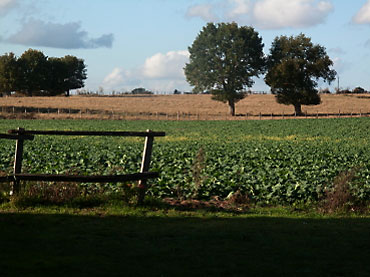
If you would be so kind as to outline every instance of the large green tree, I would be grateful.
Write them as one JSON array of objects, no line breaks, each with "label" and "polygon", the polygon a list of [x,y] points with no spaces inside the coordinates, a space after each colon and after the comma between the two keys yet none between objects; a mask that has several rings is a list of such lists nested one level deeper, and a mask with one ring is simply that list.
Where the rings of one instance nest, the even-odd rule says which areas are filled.
[{"label": "large green tree", "polygon": [[21,79],[19,82],[19,86],[21,90],[26,92],[30,97],[34,92],[38,93],[43,90],[47,88],[48,65],[47,61],[47,57],[40,51],[32,49],[28,49],[30,50],[25,51],[18,60],[18,65],[20,69],[21,75]]},{"label": "large green tree", "polygon": [[321,103],[320,96],[317,89],[319,79],[329,83],[335,79],[336,73],[331,67],[334,64],[327,54],[325,48],[319,44],[314,45],[309,38],[302,34],[295,36],[284,36],[276,37],[272,44],[269,55],[267,59],[267,73],[265,77],[266,84],[270,86],[272,93],[276,95],[277,102],[283,104],[294,106],[296,114],[302,115],[302,105],[317,105]]},{"label": "large green tree", "polygon": [[84,87],[84,81],[87,77],[86,72],[86,67],[83,60],[76,57],[68,55],[62,58],[49,58],[48,61],[49,72],[48,85],[48,90],[51,95],[55,95],[65,93],[68,97],[70,89],[76,89]]},{"label": "large green tree", "polygon": [[70,89],[77,89],[84,86],[84,81],[87,77],[86,72],[86,67],[83,60],[74,56],[68,55],[62,58],[46,57],[41,51],[30,49],[23,53],[19,59],[12,53],[5,54],[0,57],[0,93],[10,94],[13,91],[18,91],[26,94],[30,96],[35,95],[51,96],[65,93],[68,97]]},{"label": "large green tree", "polygon": [[263,45],[262,40],[257,32],[252,27],[242,26],[239,27],[236,23],[208,23],[201,31],[196,38],[191,47],[189,47],[190,61],[186,65],[184,69],[187,81],[193,86],[193,92],[203,92],[207,91],[213,93],[213,99],[228,103],[231,115],[235,115],[235,104],[246,96],[246,88],[252,86],[254,82],[252,78],[264,72],[264,67],[265,63],[263,51]]},{"label": "large green tree", "polygon": [[0,57],[0,93],[8,95],[10,95],[11,92],[16,90],[16,85],[19,80],[18,68],[17,63],[17,59],[14,53],[8,53],[1,56]]}]

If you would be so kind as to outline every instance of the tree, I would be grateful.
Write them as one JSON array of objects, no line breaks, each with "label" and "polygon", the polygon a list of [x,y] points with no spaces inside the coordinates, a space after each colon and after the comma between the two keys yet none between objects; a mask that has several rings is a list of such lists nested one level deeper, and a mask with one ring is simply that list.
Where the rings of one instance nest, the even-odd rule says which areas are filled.
[{"label": "tree", "polygon": [[276,37],[272,44],[269,55],[267,59],[267,73],[265,77],[266,84],[270,86],[272,93],[276,95],[277,102],[283,104],[294,106],[296,114],[302,115],[301,105],[317,105],[321,103],[320,95],[318,93],[317,87],[319,78],[329,83],[335,79],[336,74],[335,70],[330,69],[333,63],[327,54],[323,46],[312,44],[311,39],[302,34],[295,37],[290,37],[284,36]]},{"label": "tree", "polygon": [[362,94],[367,93],[364,88],[360,87],[355,87],[357,88],[353,89],[352,93],[355,94]]},{"label": "tree", "polygon": [[214,23],[208,23],[201,31],[196,38],[191,47],[189,47],[190,61],[186,65],[184,69],[186,78],[190,85],[194,86],[193,91],[198,92],[208,91],[212,93],[212,99],[228,103],[231,115],[235,116],[235,104],[246,96],[245,89],[252,86],[254,82],[251,78],[264,72],[264,67],[265,63],[263,51],[263,45],[262,40],[257,32],[251,27],[242,26],[240,27],[235,23],[220,23],[215,25]]},{"label": "tree", "polygon": [[74,89],[78,89],[84,87],[84,81],[87,77],[86,71],[86,67],[83,59],[78,59],[77,57],[68,55],[60,59],[64,62],[66,66],[66,75],[64,79],[66,90],[66,96],[69,96],[69,90]]},{"label": "tree", "polygon": [[68,97],[70,89],[76,89],[84,87],[84,81],[87,77],[86,72],[86,67],[83,60],[69,55],[62,58],[46,57],[40,50],[29,49],[18,59],[11,53],[0,56],[0,92],[8,94],[12,91],[17,90],[31,96],[36,93],[39,95],[51,96],[65,93]]},{"label": "tree", "polygon": [[64,62],[62,58],[58,58],[52,57],[48,59],[48,82],[47,86],[48,94],[51,96],[62,94],[66,92],[68,88],[66,83],[65,80],[68,76],[67,71],[67,66],[65,62]]},{"label": "tree", "polygon": [[9,96],[11,92],[16,90],[16,85],[19,80],[17,61],[17,59],[14,53],[8,53],[1,56],[0,57],[0,92],[5,94]]},{"label": "tree", "polygon": [[47,87],[47,75],[48,69],[47,58],[41,51],[30,49],[25,52],[22,55],[18,60],[18,65],[20,69],[21,79],[19,83],[20,90],[24,90],[30,97],[35,92],[39,92]]},{"label": "tree", "polygon": [[131,94],[153,94],[152,92],[145,89],[145,88],[139,87],[141,88],[136,88],[131,91]]}]

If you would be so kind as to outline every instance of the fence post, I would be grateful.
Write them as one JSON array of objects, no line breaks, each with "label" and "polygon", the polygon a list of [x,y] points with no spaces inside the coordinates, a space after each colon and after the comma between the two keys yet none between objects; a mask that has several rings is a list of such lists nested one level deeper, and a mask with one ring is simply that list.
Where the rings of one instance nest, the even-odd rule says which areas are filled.
[{"label": "fence post", "polygon": [[[148,172],[149,170],[151,159],[153,144],[154,137],[150,135],[151,131],[152,130],[147,130],[148,135],[145,139],[144,149],[143,152],[141,168],[140,173]],[[140,180],[138,186],[139,190],[138,197],[138,205],[140,205],[143,203],[147,187],[147,179],[142,179],[144,180]]]},{"label": "fence post", "polygon": [[[21,138],[20,138],[16,140],[15,156],[13,173],[14,175],[20,173],[21,173],[22,166],[23,152],[23,148],[24,140]],[[10,194],[11,195],[13,195],[19,193],[20,187],[19,179],[18,181],[14,176],[14,180]],[[20,136],[24,133],[24,129],[22,128],[18,128],[18,135]]]}]

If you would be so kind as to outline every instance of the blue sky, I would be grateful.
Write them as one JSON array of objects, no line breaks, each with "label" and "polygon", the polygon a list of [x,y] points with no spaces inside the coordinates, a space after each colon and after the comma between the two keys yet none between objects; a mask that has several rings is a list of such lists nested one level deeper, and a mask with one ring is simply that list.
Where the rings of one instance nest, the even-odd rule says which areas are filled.
[{"label": "blue sky", "polygon": [[[128,91],[137,87],[143,87],[155,91],[190,90],[182,70],[188,60],[188,49],[206,22],[236,22],[240,25],[253,26],[263,39],[266,55],[274,38],[281,35],[295,35],[302,33],[312,38],[312,42],[320,44],[326,48],[340,77],[340,87],[345,88],[354,88],[358,85],[370,91],[370,0],[186,0],[0,0],[0,55],[13,51],[18,57],[29,48],[41,50],[46,56],[55,57],[74,55],[85,60],[88,76],[85,88],[94,91],[102,87],[105,92],[118,91]],[[260,77],[254,85],[253,90],[269,90]],[[324,89],[328,84],[319,84]],[[336,81],[331,88],[338,86]]]}]

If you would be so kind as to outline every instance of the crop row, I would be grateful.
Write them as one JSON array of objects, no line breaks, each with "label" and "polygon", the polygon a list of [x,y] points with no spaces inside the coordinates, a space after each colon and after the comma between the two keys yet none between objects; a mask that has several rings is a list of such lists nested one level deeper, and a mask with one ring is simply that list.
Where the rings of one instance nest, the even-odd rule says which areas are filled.
[{"label": "crop row", "polygon": [[[327,189],[332,187],[333,180],[339,173],[353,168],[357,169],[355,181],[351,184],[357,197],[367,200],[370,196],[370,155],[368,137],[370,120],[361,119],[228,122],[167,122],[139,121],[135,122],[99,121],[0,121],[2,131],[20,126],[30,129],[115,130],[144,130],[148,128],[167,133],[167,137],[155,140],[151,169],[161,173],[159,178],[151,182],[150,194],[161,197],[194,197],[207,199],[213,196],[225,197],[234,191],[241,191],[257,202],[270,203],[293,203],[315,201],[321,197]],[[121,174],[139,171],[143,140],[127,138],[56,137],[38,136],[34,141],[25,143],[24,171],[31,173],[106,174]],[[14,148],[14,142],[1,140],[0,145],[0,171],[11,173]],[[107,190],[118,190],[117,186],[113,184],[105,184]]]}]

